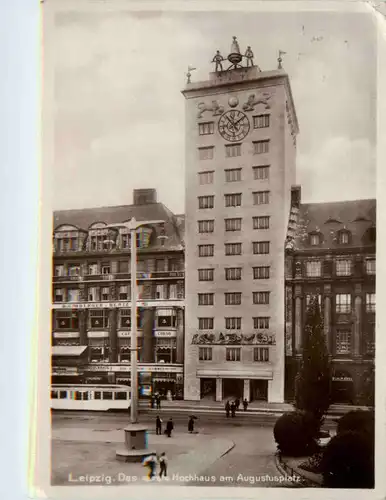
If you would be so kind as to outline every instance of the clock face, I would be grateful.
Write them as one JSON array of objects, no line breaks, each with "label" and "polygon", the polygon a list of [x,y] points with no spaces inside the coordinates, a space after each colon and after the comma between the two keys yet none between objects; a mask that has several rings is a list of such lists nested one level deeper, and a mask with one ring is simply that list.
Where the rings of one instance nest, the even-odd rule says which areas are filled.
[{"label": "clock face", "polygon": [[218,126],[219,132],[224,139],[232,142],[239,141],[245,138],[248,133],[250,129],[250,125],[248,117],[242,112],[237,110],[226,111],[219,119]]}]

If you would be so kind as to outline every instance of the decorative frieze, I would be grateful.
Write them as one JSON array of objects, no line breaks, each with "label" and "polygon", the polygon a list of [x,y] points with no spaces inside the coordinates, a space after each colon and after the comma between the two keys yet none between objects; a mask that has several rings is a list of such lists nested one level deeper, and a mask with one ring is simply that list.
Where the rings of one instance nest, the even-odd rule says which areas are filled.
[{"label": "decorative frieze", "polygon": [[271,333],[254,333],[250,334],[238,333],[228,333],[230,334],[219,332],[221,333],[202,333],[193,335],[192,344],[205,345],[205,344],[236,345],[251,345],[249,344],[258,345],[275,345],[276,341],[275,334]]}]

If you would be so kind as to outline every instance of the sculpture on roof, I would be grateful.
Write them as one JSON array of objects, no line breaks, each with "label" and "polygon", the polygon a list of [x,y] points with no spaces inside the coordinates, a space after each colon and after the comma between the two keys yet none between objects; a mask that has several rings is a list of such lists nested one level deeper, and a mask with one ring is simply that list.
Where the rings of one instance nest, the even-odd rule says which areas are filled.
[{"label": "sculpture on roof", "polygon": [[216,64],[215,68],[215,72],[223,71],[222,61],[224,61],[224,59],[219,50],[217,50],[215,55],[212,60],[213,61],[211,62]]},{"label": "sculpture on roof", "polygon": [[249,64],[251,64],[251,66],[254,66],[253,62],[253,58],[254,56],[253,51],[252,51],[250,46],[248,46],[244,56],[247,60],[246,64],[248,68]]},{"label": "sculpture on roof", "polygon": [[283,69],[282,66],[282,55],[285,55],[286,53],[285,51],[279,50],[279,56],[277,60],[278,62],[278,69]]},{"label": "sculpture on roof", "polygon": [[[222,62],[227,59],[231,63],[227,70],[228,71],[234,69],[252,66],[250,67],[256,66],[253,61],[254,55],[250,45],[248,46],[244,55],[241,54],[240,47],[236,36],[233,36],[230,52],[226,59],[222,56],[219,50],[216,51],[216,53],[211,62],[215,64],[215,72],[223,72],[223,66]],[[247,59],[246,60],[246,66],[243,66],[242,63],[243,58]],[[257,67],[260,70],[261,69]]]}]

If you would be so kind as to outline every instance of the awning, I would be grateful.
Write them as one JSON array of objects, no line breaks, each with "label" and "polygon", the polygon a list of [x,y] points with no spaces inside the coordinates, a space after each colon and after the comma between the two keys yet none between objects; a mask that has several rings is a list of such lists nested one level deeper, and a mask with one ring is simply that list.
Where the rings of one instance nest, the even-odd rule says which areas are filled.
[{"label": "awning", "polygon": [[175,380],[171,378],[161,377],[153,377],[153,381],[156,382],[164,382],[168,383],[169,382],[173,382],[174,384]]},{"label": "awning", "polygon": [[160,309],[156,309],[156,316],[158,317],[162,317],[175,316],[176,314],[176,310],[174,309],[166,309],[158,308]]},{"label": "awning", "polygon": [[197,377],[202,378],[226,378],[249,379],[255,380],[254,379],[273,380],[273,371],[271,367],[264,368],[262,367],[258,369],[245,370],[239,369],[240,370],[233,369],[235,370],[213,369],[208,368],[204,369],[197,369]]},{"label": "awning", "polygon": [[87,346],[67,346],[62,345],[58,346],[53,346],[52,349],[52,355],[55,356],[79,356],[84,353],[87,348]]}]

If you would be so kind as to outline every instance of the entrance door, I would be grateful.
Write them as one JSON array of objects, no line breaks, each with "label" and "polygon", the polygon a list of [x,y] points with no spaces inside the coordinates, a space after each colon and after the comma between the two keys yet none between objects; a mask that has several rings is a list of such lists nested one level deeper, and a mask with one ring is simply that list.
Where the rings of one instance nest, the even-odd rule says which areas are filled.
[{"label": "entrance door", "polygon": [[237,399],[243,400],[243,379],[239,379],[223,378],[223,399]]},{"label": "entrance door", "polygon": [[266,380],[251,380],[251,400],[260,400],[267,401],[268,399],[268,381]]},{"label": "entrance door", "polygon": [[201,378],[200,381],[200,398],[202,399],[206,399],[215,400],[216,394],[216,380],[213,378]]}]

